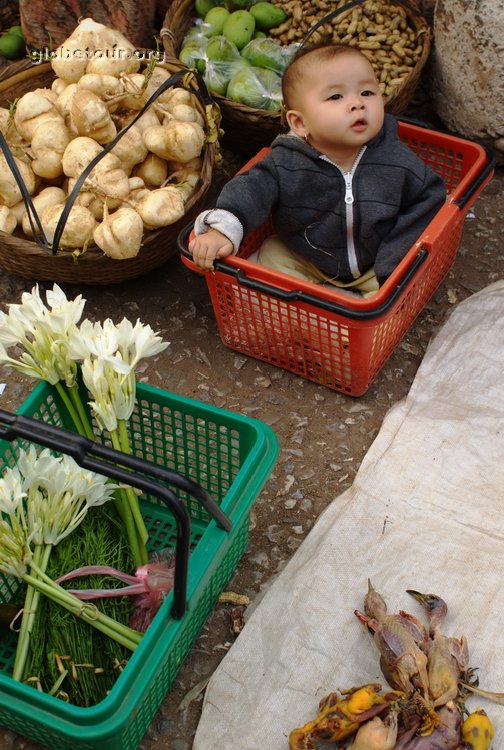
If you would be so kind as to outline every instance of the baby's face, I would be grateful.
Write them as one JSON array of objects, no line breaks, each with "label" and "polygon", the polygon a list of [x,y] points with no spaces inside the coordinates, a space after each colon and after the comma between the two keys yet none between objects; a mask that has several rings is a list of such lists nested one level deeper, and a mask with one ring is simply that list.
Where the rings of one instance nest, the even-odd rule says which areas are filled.
[{"label": "baby's face", "polygon": [[329,155],[338,148],[358,150],[378,133],[384,122],[384,106],[378,83],[371,65],[366,59],[351,52],[345,52],[331,59],[316,63],[309,62],[303,71],[302,78],[294,97],[294,107],[301,115],[301,120],[311,144],[322,152]]}]

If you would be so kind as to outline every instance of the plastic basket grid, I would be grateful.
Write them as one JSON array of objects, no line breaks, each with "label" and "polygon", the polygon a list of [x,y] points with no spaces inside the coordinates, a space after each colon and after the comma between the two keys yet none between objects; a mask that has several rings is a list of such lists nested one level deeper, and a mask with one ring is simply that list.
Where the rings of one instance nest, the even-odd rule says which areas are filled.
[{"label": "plastic basket grid", "polygon": [[[191,518],[191,532],[186,614],[178,621],[170,617],[172,594],[168,596],[137,650],[132,656],[108,697],[90,709],[72,706],[10,679],[15,647],[15,635],[0,643],[0,724],[48,747],[64,750],[135,750],[140,742],[218,597],[233,573],[247,546],[250,507],[266,480],[276,458],[277,442],[270,429],[258,421],[142,385],[138,387],[137,405],[129,426],[134,451],[140,458],[154,461],[197,479],[198,483],[210,492],[234,523],[231,532],[220,530],[195,501],[186,501]],[[155,497],[147,497],[141,507],[149,533],[151,550],[173,545],[176,541],[176,527],[170,511]],[[18,411],[59,427],[68,427],[67,415],[57,396],[47,384],[40,384]],[[0,602],[15,602],[20,587],[17,581],[0,576]],[[17,448],[22,442],[0,442],[0,454],[3,467],[15,465]]]},{"label": "plastic basket grid", "polygon": [[[349,395],[360,396],[366,391],[400,340],[453,265],[462,233],[464,219],[468,209],[491,176],[491,169],[478,186],[478,180],[489,164],[488,155],[482,147],[468,140],[405,122],[399,122],[400,139],[442,177],[446,185],[449,199],[377,295],[367,300],[350,298],[335,290],[327,290],[251,263],[247,259],[272,231],[270,221],[250,232],[244,239],[237,256],[221,262],[219,269],[205,275],[221,338],[227,346]],[[426,251],[426,258],[394,303],[381,314],[379,308],[415,261],[420,250]],[[284,299],[260,288],[265,283],[283,293],[298,289],[323,302],[333,300],[338,309],[333,312],[304,300]],[[242,170],[263,157],[268,149],[263,149]],[[195,269],[194,264],[183,254],[182,258],[189,267]],[[354,311],[368,311],[369,316],[352,315]],[[230,274],[220,270],[226,266],[237,271]],[[469,199],[463,197],[473,189]]]}]

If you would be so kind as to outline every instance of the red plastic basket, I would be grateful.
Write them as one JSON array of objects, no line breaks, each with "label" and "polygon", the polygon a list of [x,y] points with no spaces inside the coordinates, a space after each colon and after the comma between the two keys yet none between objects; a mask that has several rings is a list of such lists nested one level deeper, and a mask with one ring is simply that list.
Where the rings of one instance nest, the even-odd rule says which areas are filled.
[{"label": "red plastic basket", "polygon": [[[183,262],[192,270],[205,275],[221,337],[225,345],[246,355],[260,359],[338,391],[355,397],[365,393],[394,349],[453,265],[461,237],[465,215],[493,174],[493,160],[488,150],[470,140],[401,120],[399,124],[399,134],[402,140],[444,179],[450,197],[377,293],[371,298],[350,297],[335,289],[322,287],[264,267],[246,260],[272,231],[268,222],[247,235],[237,255],[215,263],[215,271],[203,273],[192,261],[187,245],[192,226],[187,227],[178,238]],[[262,149],[240,172],[263,158],[269,149]]]}]

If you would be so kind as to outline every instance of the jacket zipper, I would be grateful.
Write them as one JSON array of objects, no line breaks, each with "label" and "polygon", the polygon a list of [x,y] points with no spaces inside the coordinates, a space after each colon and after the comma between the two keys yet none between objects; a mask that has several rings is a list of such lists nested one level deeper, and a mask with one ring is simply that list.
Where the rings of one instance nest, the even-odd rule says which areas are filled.
[{"label": "jacket zipper", "polygon": [[338,165],[336,165],[342,174],[345,181],[345,197],[346,217],[347,239],[347,252],[350,271],[354,278],[358,278],[361,274],[357,258],[354,237],[354,210],[353,212],[354,197],[352,187],[353,177],[359,162],[367,146],[363,146],[356,159],[350,171],[345,173]]}]

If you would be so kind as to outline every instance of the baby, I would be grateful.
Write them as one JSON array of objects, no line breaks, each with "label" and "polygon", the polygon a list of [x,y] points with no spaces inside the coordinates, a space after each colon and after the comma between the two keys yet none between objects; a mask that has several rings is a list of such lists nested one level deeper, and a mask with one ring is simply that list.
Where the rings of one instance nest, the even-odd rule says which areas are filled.
[{"label": "baby", "polygon": [[237,252],[244,235],[271,216],[275,233],[264,242],[255,259],[261,264],[309,281],[349,289],[365,296],[374,294],[425,229],[446,200],[444,181],[398,139],[396,119],[384,112],[384,104],[373,68],[368,60],[358,49],[342,45],[327,44],[306,49],[301,48],[285,71],[282,84],[285,115],[290,131],[276,137],[267,156],[245,172],[235,176],[222,189],[215,208],[201,212],[195,223],[195,236],[188,245],[194,261],[202,269],[211,270],[214,260]]}]

